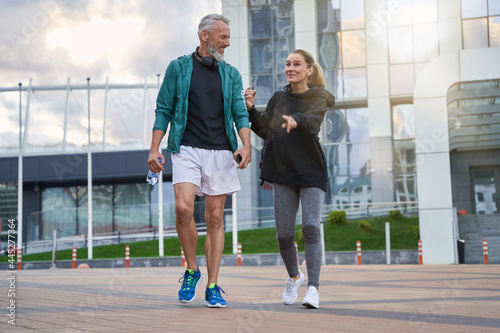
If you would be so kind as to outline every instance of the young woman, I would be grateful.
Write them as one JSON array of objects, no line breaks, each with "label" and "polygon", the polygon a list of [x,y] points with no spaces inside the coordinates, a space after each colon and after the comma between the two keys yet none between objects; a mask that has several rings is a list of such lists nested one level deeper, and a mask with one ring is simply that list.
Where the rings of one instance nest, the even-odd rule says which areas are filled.
[{"label": "young woman", "polygon": [[286,281],[286,287],[283,293],[283,304],[293,304],[298,296],[298,289],[305,279],[305,275],[298,268],[294,243],[296,217],[300,202],[302,209],[302,231],[305,243],[305,254],[308,279],[308,286],[302,305],[311,308],[319,308],[319,279],[321,264],[320,220],[321,209],[327,187],[327,170],[325,157],[318,136],[327,109],[333,106],[335,101],[334,96],[324,89],[325,81],[321,67],[314,60],[310,53],[304,50],[299,49],[292,52],[287,58],[285,72],[289,84],[284,87],[284,91],[275,92],[269,101],[263,116],[256,110],[254,104],[256,91],[248,87],[245,92],[246,102],[253,131],[266,141],[263,150],[260,179],[273,184],[274,206],[277,238],[280,252],[289,276]]}]

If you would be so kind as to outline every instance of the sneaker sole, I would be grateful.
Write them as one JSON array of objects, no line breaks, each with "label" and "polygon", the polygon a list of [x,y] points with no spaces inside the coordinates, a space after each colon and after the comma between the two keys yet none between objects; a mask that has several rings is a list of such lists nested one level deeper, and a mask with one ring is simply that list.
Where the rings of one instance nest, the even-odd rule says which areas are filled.
[{"label": "sneaker sole", "polygon": [[317,306],[311,303],[307,302],[303,303],[302,304],[302,305],[308,308],[310,308],[319,309],[319,305]]},{"label": "sneaker sole", "polygon": [[203,277],[201,275],[200,278],[195,286],[194,290],[195,290],[193,297],[189,300],[181,299],[183,300],[179,299],[180,304],[181,303],[188,303],[192,301],[196,298],[196,289],[200,284],[202,281]]},{"label": "sneaker sole", "polygon": [[211,304],[207,301],[206,300],[204,306],[211,308],[224,308],[227,306],[222,304],[221,303],[217,303],[213,305]]}]

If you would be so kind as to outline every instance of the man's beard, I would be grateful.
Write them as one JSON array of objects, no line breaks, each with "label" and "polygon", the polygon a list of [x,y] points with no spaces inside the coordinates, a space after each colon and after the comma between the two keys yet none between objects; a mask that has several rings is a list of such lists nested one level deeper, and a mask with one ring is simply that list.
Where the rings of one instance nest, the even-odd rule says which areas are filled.
[{"label": "man's beard", "polygon": [[218,47],[216,46],[212,46],[208,45],[207,47],[207,51],[213,58],[219,62],[223,60],[224,56],[224,54],[220,54],[218,51]]}]

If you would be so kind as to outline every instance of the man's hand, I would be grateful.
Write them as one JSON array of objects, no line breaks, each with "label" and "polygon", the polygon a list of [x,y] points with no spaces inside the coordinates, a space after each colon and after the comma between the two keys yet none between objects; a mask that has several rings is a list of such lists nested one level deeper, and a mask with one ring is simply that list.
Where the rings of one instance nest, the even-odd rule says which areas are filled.
[{"label": "man's hand", "polygon": [[[165,163],[165,159],[163,155],[158,151],[150,150],[149,156],[148,159],[148,166],[150,171],[157,173],[161,171],[165,171],[163,167]],[[159,159],[161,159],[161,163],[160,164]]]},{"label": "man's hand", "polygon": [[[163,136],[164,136],[164,132],[160,130],[155,130],[152,134],[152,141],[149,154],[148,161],[148,167],[150,171],[157,173],[164,170],[163,166],[165,163],[165,159],[163,155],[159,151],[159,147],[161,143]],[[158,158],[161,158],[161,163],[159,162]]]},{"label": "man's hand", "polygon": [[251,161],[251,147],[250,138],[251,132],[250,128],[246,127],[242,127],[239,132],[239,135],[243,143],[243,147],[240,148],[236,150],[233,154],[233,158],[237,157],[236,156],[236,155],[240,155],[242,159],[240,163],[238,165],[238,169],[245,169]]},{"label": "man's hand", "polygon": [[233,153],[233,157],[236,158],[237,155],[241,156],[241,161],[238,165],[237,169],[245,169],[251,161],[251,147],[252,146],[248,145],[240,148]]}]

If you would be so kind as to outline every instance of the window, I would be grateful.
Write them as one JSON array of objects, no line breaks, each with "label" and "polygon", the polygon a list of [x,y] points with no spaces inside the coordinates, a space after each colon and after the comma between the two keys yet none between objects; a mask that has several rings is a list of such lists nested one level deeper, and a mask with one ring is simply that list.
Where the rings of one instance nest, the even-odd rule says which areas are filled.
[{"label": "window", "polygon": [[[92,192],[93,234],[98,235],[108,235],[120,231],[148,228],[154,225],[151,220],[150,205],[151,199],[150,186],[145,183],[93,185]],[[52,231],[55,227],[60,230],[60,236],[66,236],[83,235],[88,233],[88,192],[86,186],[73,186],[69,187],[52,187],[42,189],[42,211],[37,221],[27,225],[34,230],[27,230],[31,240],[52,239]]]},{"label": "window", "polygon": [[351,209],[355,206],[363,211],[371,200],[371,181],[368,168],[370,157],[369,128],[369,113],[367,108],[354,108],[350,109],[332,109],[326,113],[323,128],[323,139],[328,171],[328,188],[325,203],[333,205],[333,209]]},{"label": "window", "polygon": [[293,0],[275,0],[271,1],[267,0],[251,0],[249,3],[249,24],[251,59],[251,83],[254,89],[259,91],[255,103],[257,105],[265,105],[276,90],[281,90],[287,83],[284,71],[286,59],[289,53],[294,50],[295,46],[294,39],[293,4]]},{"label": "window", "polygon": [[393,168],[394,180],[395,200],[398,202],[413,201],[417,201],[417,185],[415,145],[414,107],[410,104],[394,105],[392,109],[393,127],[394,166]]},{"label": "window", "polygon": [[[397,10],[390,11],[391,15],[388,18],[388,36],[390,71],[390,89],[391,95],[397,95],[412,94],[415,82],[422,68],[439,55],[438,31],[437,16],[437,0],[421,0],[417,1],[407,0],[399,0]],[[394,4],[388,2],[388,8]]]},{"label": "window", "polygon": [[462,0],[462,24],[463,48],[466,49],[492,47],[496,47],[500,46],[500,1],[496,0]]},{"label": "window", "polygon": [[319,43],[318,48],[319,59],[317,60],[323,69],[326,82],[326,89],[333,93],[338,99],[362,98],[367,96],[366,79],[366,39],[364,27],[364,0],[336,0],[330,1],[318,0],[317,5],[318,39]]}]

